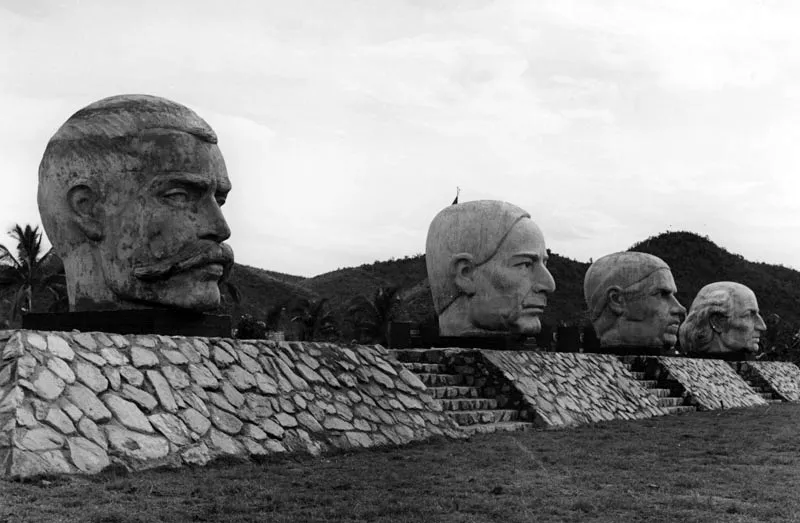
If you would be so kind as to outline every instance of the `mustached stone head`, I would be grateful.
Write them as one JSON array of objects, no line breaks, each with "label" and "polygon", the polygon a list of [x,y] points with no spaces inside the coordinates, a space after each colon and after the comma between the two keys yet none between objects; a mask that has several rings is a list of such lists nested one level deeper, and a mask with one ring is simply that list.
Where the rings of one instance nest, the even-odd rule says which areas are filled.
[{"label": "mustached stone head", "polygon": [[555,290],[555,281],[546,266],[548,256],[543,235],[528,213],[517,206],[501,201],[483,200],[452,205],[439,212],[430,225],[426,243],[426,265],[435,308],[439,318],[440,334],[444,336],[488,336],[500,334],[534,335],[541,330],[541,316],[546,306],[548,295]]},{"label": "mustached stone head", "polygon": [[221,210],[231,186],[215,133],[203,119],[183,105],[158,97],[143,95],[119,95],[98,101],[73,114],[49,140],[39,167],[38,206],[46,234],[64,263],[71,311],[170,307],[208,311],[220,305],[219,283],[233,264],[232,250],[223,243],[231,234]]},{"label": "mustached stone head", "polygon": [[595,261],[586,272],[584,283],[584,294],[591,322],[600,340],[601,347],[669,348],[676,344],[680,321],[686,312],[675,296],[677,290],[669,266],[660,258],[645,253],[631,252],[621,252],[605,256]]},{"label": "mustached stone head", "polygon": [[685,321],[680,328],[680,338],[681,346],[686,352],[700,355],[705,354],[753,353],[758,351],[761,334],[766,330],[766,325],[760,314],[756,296],[750,288],[735,282],[723,281],[709,284],[701,289],[693,301]]}]

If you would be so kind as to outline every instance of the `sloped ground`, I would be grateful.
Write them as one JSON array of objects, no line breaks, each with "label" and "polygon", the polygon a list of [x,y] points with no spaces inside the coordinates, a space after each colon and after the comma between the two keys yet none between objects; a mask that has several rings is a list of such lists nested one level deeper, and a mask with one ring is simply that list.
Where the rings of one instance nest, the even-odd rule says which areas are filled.
[{"label": "sloped ground", "polygon": [[272,461],[258,464],[222,463],[210,468],[157,471],[128,475],[111,472],[92,478],[52,478],[24,484],[0,482],[0,521],[19,522],[87,521],[94,522],[217,521],[321,522],[326,521],[428,522],[547,521],[738,522],[799,521],[800,505],[795,486],[800,483],[800,405],[783,404],[764,407],[708,412],[624,422],[612,422],[557,431],[538,431],[477,436],[466,442],[440,441],[398,449],[358,452],[317,459]]}]

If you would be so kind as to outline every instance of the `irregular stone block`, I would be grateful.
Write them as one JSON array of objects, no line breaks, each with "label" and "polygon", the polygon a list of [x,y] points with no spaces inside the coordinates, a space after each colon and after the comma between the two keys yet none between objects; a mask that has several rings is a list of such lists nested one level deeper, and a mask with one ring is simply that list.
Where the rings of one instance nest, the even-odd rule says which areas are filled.
[{"label": "irregular stone block", "polygon": [[45,400],[55,400],[63,391],[66,385],[64,381],[50,370],[46,368],[41,368],[33,379],[32,383],[34,388],[34,392],[40,397]]},{"label": "irregular stone block", "polygon": [[86,415],[92,420],[96,422],[103,422],[111,419],[111,413],[89,388],[79,383],[76,383],[66,388],[66,397]]},{"label": "irregular stone block", "polygon": [[184,424],[177,416],[166,413],[158,413],[152,415],[148,418],[151,424],[168,439],[173,443],[177,445],[185,445],[189,444],[191,440],[187,428]]},{"label": "irregular stone block", "polygon": [[18,438],[15,438],[15,446],[23,450],[38,451],[52,450],[61,448],[64,444],[65,440],[63,436],[54,430],[48,427],[40,427],[22,431],[22,435]]},{"label": "irregular stone block", "polygon": [[155,367],[159,365],[159,361],[158,358],[154,352],[145,348],[137,346],[133,346],[130,351],[133,366],[137,368],[146,367]]},{"label": "irregular stone block", "polygon": [[178,408],[177,404],[168,383],[162,374],[155,370],[147,370],[146,375],[148,379],[153,386],[160,403],[165,410],[172,413],[176,413]]},{"label": "irregular stone block", "polygon": [[47,335],[47,349],[53,354],[58,357],[71,362],[75,356],[74,352],[66,341],[60,337],[52,335]]},{"label": "irregular stone block", "polygon": [[61,378],[66,384],[73,384],[76,378],[74,373],[67,363],[62,358],[54,357],[47,360],[47,368]]},{"label": "irregular stone block", "polygon": [[69,437],[68,444],[71,461],[82,472],[92,474],[98,473],[110,465],[110,461],[105,449],[93,442],[83,437]]},{"label": "irregular stone block", "polygon": [[98,368],[90,363],[82,361],[76,361],[74,365],[75,372],[77,379],[96,393],[100,393],[104,391],[108,388],[108,380]]},{"label": "irregular stone block", "polygon": [[120,423],[127,428],[141,432],[148,433],[153,433],[154,431],[147,418],[135,404],[120,397],[113,393],[107,393],[102,399]]},{"label": "irregular stone block", "polygon": [[208,406],[211,417],[211,420],[214,426],[227,433],[234,435],[239,433],[243,427],[243,423],[235,416],[225,411],[214,406]]},{"label": "irregular stone block", "polygon": [[204,416],[198,411],[192,408],[188,408],[179,413],[180,418],[185,422],[188,428],[200,436],[203,436],[211,426],[211,421]]},{"label": "irregular stone block", "polygon": [[148,411],[154,410],[158,406],[158,401],[150,394],[129,384],[123,384],[119,393],[124,398],[132,401]]},{"label": "irregular stone block", "polygon": [[169,452],[169,443],[166,438],[159,436],[148,435],[133,431],[117,425],[106,425],[104,428],[106,433],[110,451],[124,457],[144,462],[154,461],[166,457]]}]

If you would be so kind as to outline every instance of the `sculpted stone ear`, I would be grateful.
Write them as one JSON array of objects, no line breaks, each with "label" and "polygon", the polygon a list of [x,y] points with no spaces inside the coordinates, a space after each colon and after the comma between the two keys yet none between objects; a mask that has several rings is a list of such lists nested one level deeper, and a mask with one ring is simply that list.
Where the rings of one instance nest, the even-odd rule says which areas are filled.
[{"label": "sculpted stone ear", "polygon": [[67,196],[68,205],[72,214],[72,218],[87,238],[93,241],[99,241],[103,239],[102,219],[99,198],[97,193],[92,189],[85,185],[78,185],[69,189]]},{"label": "sculpted stone ear", "polygon": [[476,290],[476,286],[474,280],[474,270],[475,268],[472,255],[465,253],[461,253],[451,256],[450,268],[456,287],[464,294],[471,296],[475,294]]},{"label": "sculpted stone ear", "polygon": [[709,323],[712,330],[716,333],[720,334],[726,329],[727,325],[727,318],[723,314],[715,313],[709,316]]},{"label": "sculpted stone ear", "polygon": [[624,312],[626,307],[624,294],[620,288],[616,286],[612,286],[607,291],[607,301],[609,309],[616,315],[621,316]]}]

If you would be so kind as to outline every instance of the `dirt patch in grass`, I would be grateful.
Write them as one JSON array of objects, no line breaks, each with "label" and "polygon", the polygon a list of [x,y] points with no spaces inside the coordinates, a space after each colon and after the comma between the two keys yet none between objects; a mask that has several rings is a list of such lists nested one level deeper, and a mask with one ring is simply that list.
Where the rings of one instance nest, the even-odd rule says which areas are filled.
[{"label": "dirt patch in grass", "polygon": [[29,522],[86,521],[96,523],[129,523],[166,521],[287,522],[515,522],[548,521],[735,522],[800,521],[800,499],[795,491],[800,479],[800,405],[785,405],[673,416],[630,422],[611,422],[565,430],[477,436],[466,442],[439,441],[402,448],[357,452],[316,459],[272,459],[259,464],[229,461],[209,467],[135,473],[113,470],[94,477],[52,477],[24,483],[0,482],[0,522]]}]

